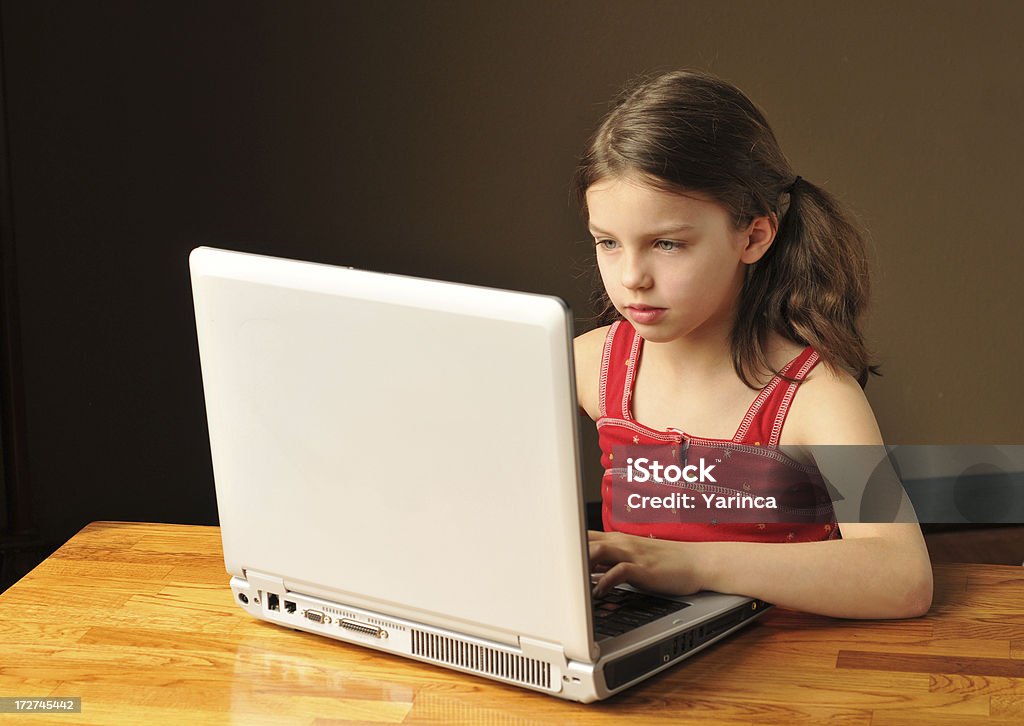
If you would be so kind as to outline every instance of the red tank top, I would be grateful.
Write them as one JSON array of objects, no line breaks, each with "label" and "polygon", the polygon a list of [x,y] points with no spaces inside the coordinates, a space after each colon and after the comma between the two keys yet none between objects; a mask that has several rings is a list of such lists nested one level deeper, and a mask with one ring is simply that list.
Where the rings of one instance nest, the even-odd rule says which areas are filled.
[{"label": "red tank top", "polygon": [[[599,380],[599,418],[597,422],[604,474],[602,481],[602,516],[605,530],[679,541],[732,541],[777,542],[814,541],[839,538],[839,530],[819,472],[815,467],[800,464],[777,449],[788,410],[800,384],[820,359],[818,354],[809,346],[780,371],[795,382],[788,382],[778,374],[761,391],[749,408],[731,440],[696,437],[677,430],[659,431],[635,421],[630,412],[635,373],[642,350],[643,339],[627,321],[617,321],[610,326],[604,345]],[[704,521],[694,521],[693,516],[677,517],[689,521],[665,521],[666,516],[659,516],[657,521],[639,521],[642,517],[625,515],[612,507],[623,506],[613,498],[613,485],[620,495],[626,485],[625,462],[614,460],[613,449],[623,450],[631,446],[669,446],[674,454],[677,448],[716,452],[727,458],[733,453],[754,463],[749,487],[745,480],[741,488],[752,494],[763,493],[776,484],[788,491],[813,489],[812,498],[817,502],[817,512],[812,521],[797,517],[793,521],[752,521],[760,515],[747,513],[740,523],[706,509]]]}]

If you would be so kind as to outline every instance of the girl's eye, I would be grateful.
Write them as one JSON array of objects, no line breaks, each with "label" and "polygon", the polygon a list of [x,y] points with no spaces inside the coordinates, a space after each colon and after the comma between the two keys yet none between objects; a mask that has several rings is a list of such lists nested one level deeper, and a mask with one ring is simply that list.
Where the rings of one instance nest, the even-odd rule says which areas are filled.
[{"label": "girl's eye", "polygon": [[680,243],[669,240],[658,240],[654,243],[658,248],[664,251],[676,251],[684,246]]},{"label": "girl's eye", "polygon": [[617,248],[618,244],[616,240],[610,239],[596,239],[596,245],[599,249],[610,250]]}]

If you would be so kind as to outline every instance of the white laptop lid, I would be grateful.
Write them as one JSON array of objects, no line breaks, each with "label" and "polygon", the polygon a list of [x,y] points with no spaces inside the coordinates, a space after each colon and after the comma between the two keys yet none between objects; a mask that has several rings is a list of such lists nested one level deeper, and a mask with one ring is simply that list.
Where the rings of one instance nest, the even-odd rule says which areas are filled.
[{"label": "white laptop lid", "polygon": [[189,257],[220,520],[228,571],[239,576],[249,569],[281,577],[287,587],[513,644],[522,636],[563,646],[568,657],[589,661],[595,656],[588,605],[585,530],[581,500],[569,316],[565,304],[554,298],[201,248]]}]

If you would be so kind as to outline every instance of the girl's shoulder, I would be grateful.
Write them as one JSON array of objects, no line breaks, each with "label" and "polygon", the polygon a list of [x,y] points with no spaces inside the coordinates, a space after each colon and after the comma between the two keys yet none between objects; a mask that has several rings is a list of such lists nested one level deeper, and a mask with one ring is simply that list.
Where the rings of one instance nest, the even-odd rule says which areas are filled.
[{"label": "girl's shoulder", "polygon": [[604,343],[611,325],[601,326],[581,334],[574,339],[574,352],[577,357],[582,356],[596,357],[599,358],[603,350]]},{"label": "girl's shoulder", "polygon": [[574,340],[574,353],[577,396],[580,407],[591,419],[596,420],[599,416],[599,406],[598,401],[600,368],[604,345],[610,325],[597,328],[577,336]]},{"label": "girl's shoulder", "polygon": [[862,388],[849,372],[820,362],[808,374],[799,387],[798,394],[794,397],[786,422],[782,443],[798,445],[851,444],[876,444],[882,441],[881,434],[869,402]]}]

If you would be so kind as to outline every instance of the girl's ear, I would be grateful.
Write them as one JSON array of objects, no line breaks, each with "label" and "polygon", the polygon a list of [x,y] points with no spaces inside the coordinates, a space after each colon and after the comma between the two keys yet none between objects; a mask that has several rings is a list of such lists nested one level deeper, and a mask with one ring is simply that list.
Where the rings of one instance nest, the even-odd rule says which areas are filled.
[{"label": "girl's ear", "polygon": [[741,261],[746,264],[752,264],[760,260],[768,250],[774,241],[777,230],[772,218],[768,216],[754,217],[749,227],[744,231],[745,243],[741,253]]}]

